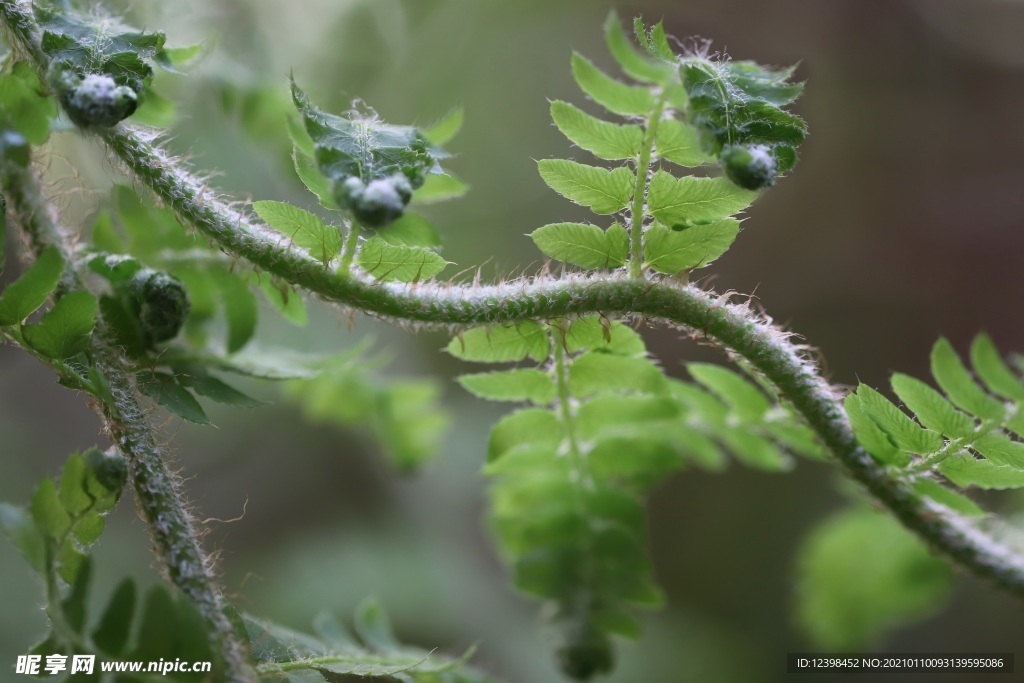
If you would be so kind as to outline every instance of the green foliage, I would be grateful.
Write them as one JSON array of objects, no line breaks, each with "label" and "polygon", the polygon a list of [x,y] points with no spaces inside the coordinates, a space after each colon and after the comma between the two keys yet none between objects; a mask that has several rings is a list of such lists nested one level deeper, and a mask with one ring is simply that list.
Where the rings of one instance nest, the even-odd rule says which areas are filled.
[{"label": "green foliage", "polygon": [[796,149],[804,140],[808,128],[803,120],[781,108],[796,100],[802,92],[804,84],[788,82],[796,67],[772,70],[751,62],[712,58],[702,55],[691,55],[684,58],[679,68],[682,82],[689,98],[688,116],[690,121],[700,131],[703,150],[721,161],[729,178],[739,186],[749,190],[757,190],[774,185],[777,176],[790,170],[796,164]]},{"label": "green foliage", "polygon": [[946,339],[941,339],[935,344],[931,356],[932,372],[942,392],[914,378],[898,373],[892,377],[892,388],[916,421],[876,391],[862,385],[845,403],[859,441],[878,461],[902,468],[919,494],[963,514],[980,514],[982,510],[972,501],[934,479],[938,475],[959,488],[1002,489],[1024,487],[1024,427],[1018,417],[1023,407],[1024,383],[1001,359],[988,335],[978,335],[971,347],[971,364],[981,383],[977,382]]},{"label": "green foliage", "polygon": [[376,370],[380,363],[363,357],[363,349],[358,348],[321,363],[310,376],[290,381],[285,388],[286,395],[300,405],[307,419],[315,423],[333,424],[348,429],[355,427],[367,428],[376,436],[385,453],[399,470],[408,472],[416,469],[438,453],[440,441],[450,422],[449,414],[438,406],[440,390],[436,381],[425,379],[393,379],[382,377]]},{"label": "green foliage", "polygon": [[441,272],[447,265],[447,261],[434,252],[423,248],[401,246],[389,243],[386,239],[380,236],[375,236],[364,243],[358,255],[357,262],[365,271],[379,280],[386,281],[395,280],[403,282],[415,282],[429,279]]},{"label": "green foliage", "polygon": [[658,605],[661,599],[646,558],[643,500],[653,487],[685,463],[717,471],[724,466],[723,447],[751,466],[772,470],[786,468],[785,448],[817,457],[821,452],[809,430],[754,384],[721,367],[693,364],[690,373],[711,391],[667,377],[648,357],[641,336],[621,323],[586,316],[579,319],[471,329],[452,340],[447,350],[461,359],[492,363],[537,360],[542,366],[463,375],[459,381],[470,393],[489,400],[527,402],[536,406],[517,410],[499,421],[491,432],[485,473],[492,478],[492,522],[521,590],[543,599],[560,636],[559,659],[566,674],[581,681],[612,668],[612,634],[635,637],[640,629],[630,607]]},{"label": "green foliage", "polygon": [[116,504],[127,476],[126,464],[120,456],[108,456],[94,448],[83,454],[74,454],[67,461],[59,479],[44,478],[38,485],[27,509],[5,503],[0,505],[0,518],[5,532],[33,568],[47,579],[56,582],[58,578],[68,585],[75,585],[86,558],[84,550],[100,536],[104,527],[104,517]]},{"label": "green foliage", "polygon": [[747,208],[756,198],[755,193],[738,188],[723,178],[708,178],[686,177],[677,179],[665,171],[658,171],[651,179],[648,197],[649,212],[663,224],[675,230],[685,229],[692,226],[718,222]]},{"label": "green foliage", "polygon": [[[292,97],[312,144],[312,154],[321,175],[329,181],[334,202],[341,208],[349,210],[362,224],[375,228],[384,227],[402,215],[415,190],[423,186],[428,174],[443,174],[437,159],[447,156],[431,143],[421,130],[411,127],[385,124],[373,113],[361,113],[353,110],[346,118],[328,114],[315,107],[293,81]],[[455,131],[442,131],[442,135],[457,132],[458,126],[448,126]]]},{"label": "green foliage", "polygon": [[271,227],[289,237],[292,244],[309,251],[312,256],[327,266],[341,250],[342,242],[340,232],[335,228],[327,226],[315,215],[286,203],[270,201],[258,201],[253,204],[254,211]]},{"label": "green foliage", "polygon": [[16,62],[9,71],[0,75],[0,119],[4,129],[12,128],[22,135],[27,142],[34,145],[42,144],[47,140],[50,128],[50,122],[57,114],[56,104],[53,99],[45,95],[45,89],[31,66],[24,62]]},{"label": "green foliage", "polygon": [[132,115],[149,94],[155,64],[171,71],[175,71],[175,64],[187,61],[194,55],[194,49],[165,50],[165,34],[140,31],[107,17],[82,15],[65,6],[58,8],[34,4],[35,17],[42,29],[41,46],[50,60],[49,80],[69,118],[77,125],[88,128],[107,128]]},{"label": "green foliage", "polygon": [[865,509],[857,508],[841,512],[819,525],[807,539],[800,553],[798,565],[797,617],[801,625],[816,646],[826,650],[856,650],[871,646],[894,629],[927,616],[937,610],[949,594],[952,573],[947,566],[889,516]]},{"label": "green foliage", "polygon": [[495,680],[468,666],[467,661],[472,655],[472,649],[457,659],[446,658],[433,652],[399,643],[393,634],[386,612],[376,600],[368,599],[358,606],[354,619],[355,636],[336,618],[326,613],[319,615],[314,623],[315,637],[249,617],[244,617],[245,628],[252,645],[252,656],[261,680],[303,682],[378,679],[403,683],[484,683]]},{"label": "green foliage", "polygon": [[613,214],[627,207],[632,196],[635,176],[628,168],[620,167],[610,171],[565,160],[542,160],[537,163],[540,175],[549,186],[561,195],[602,215]]},{"label": "green foliage", "polygon": [[28,345],[46,357],[56,360],[61,360],[77,355],[87,348],[96,321],[97,307],[96,299],[89,292],[75,291],[67,294],[58,300],[52,308],[44,315],[39,323],[24,326],[22,332]]},{"label": "green foliage", "polygon": [[724,253],[732,245],[739,233],[739,221],[730,218],[717,222],[693,227],[680,231],[670,230],[660,225],[653,226],[646,233],[645,257],[646,265],[656,271],[669,274],[701,267],[708,265]]},{"label": "green foliage", "polygon": [[19,325],[45,302],[48,296],[55,290],[63,270],[64,262],[59,252],[54,248],[47,248],[39,256],[28,270],[16,281],[4,289],[0,295],[0,326]]},{"label": "green foliage", "polygon": [[551,103],[551,117],[561,132],[574,143],[599,158],[608,160],[629,159],[639,154],[643,138],[643,129],[635,125],[619,125],[603,121],[587,114],[571,104],[556,100]]},{"label": "green foliage", "polygon": [[543,253],[552,258],[585,268],[615,268],[623,266],[628,258],[629,236],[625,229],[616,222],[605,231],[594,225],[574,223],[555,223],[538,228],[530,236]]}]

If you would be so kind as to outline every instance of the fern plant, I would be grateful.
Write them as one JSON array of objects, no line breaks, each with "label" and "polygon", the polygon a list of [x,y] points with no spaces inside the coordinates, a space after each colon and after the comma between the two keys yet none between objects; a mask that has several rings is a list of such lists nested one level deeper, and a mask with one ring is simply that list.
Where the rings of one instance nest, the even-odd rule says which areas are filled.
[{"label": "fern plant", "polygon": [[[262,199],[242,208],[221,200],[185,164],[154,142],[153,130],[174,106],[152,90],[154,68],[180,70],[199,50],[166,48],[164,38],[60,1],[50,4],[0,0],[0,19],[10,54],[0,78],[0,174],[9,225],[23,233],[29,267],[0,293],[1,337],[51,367],[62,385],[85,394],[100,415],[112,447],[71,456],[57,479],[44,479],[27,505],[0,507],[4,530],[43,581],[51,630],[34,654],[94,654],[102,664],[125,659],[213,661],[215,680],[335,681],[362,678],[424,682],[493,680],[466,661],[398,644],[380,605],[368,601],[355,614],[356,640],[331,614],[317,617],[311,637],[239,612],[226,601],[147,409],[150,401],[191,423],[209,423],[201,398],[249,409],[261,404],[229,384],[230,374],[288,382],[285,391],[312,419],[367,425],[399,467],[411,470],[429,458],[449,421],[429,380],[386,380],[366,347],[327,357],[261,351],[253,342],[258,314],[257,292],[292,324],[306,321],[303,292],[363,313],[453,330],[447,353],[467,363],[515,365],[466,372],[458,382],[476,398],[520,404],[493,427],[486,449],[492,528],[518,588],[540,600],[556,634],[557,657],[567,678],[585,680],[613,670],[615,637],[639,636],[637,609],[663,601],[646,552],[645,500],[655,486],[684,466],[720,471],[730,456],[745,466],[778,473],[794,467],[794,455],[835,463],[890,517],[867,511],[860,502],[811,536],[801,556],[803,594],[797,613],[823,644],[843,648],[926,613],[946,594],[948,561],[1014,596],[1024,595],[1024,555],[995,532],[970,490],[1024,487],[1024,384],[985,336],[978,337],[969,356],[980,385],[945,340],[936,344],[931,365],[939,388],[897,373],[891,387],[912,416],[866,385],[843,398],[788,336],[751,308],[687,283],[688,275],[721,257],[741,233],[742,212],[795,166],[807,125],[787,109],[803,92],[791,69],[771,69],[698,50],[676,53],[662,24],[635,23],[635,43],[613,13],[603,27],[610,52],[632,83],[621,82],[574,52],[570,69],[584,94],[616,118],[608,122],[564,100],[551,101],[551,117],[562,134],[597,161],[541,159],[538,173],[555,192],[595,213],[595,223],[553,222],[531,231],[533,243],[563,270],[490,285],[435,280],[446,268],[439,233],[414,207],[460,196],[467,186],[445,169],[445,145],[461,127],[461,109],[426,129],[389,124],[362,103],[339,115],[325,112],[292,80],[290,131],[294,172],[320,203],[317,210]],[[59,110],[74,131],[97,139],[123,165],[127,182],[118,185],[86,237],[65,229],[41,187],[37,164],[46,158],[48,136],[63,133]],[[96,620],[85,613],[92,568],[88,552],[126,485],[134,491],[167,583],[138,600],[133,582],[122,582]],[[648,351],[639,331],[647,321],[681,328],[724,347],[738,367],[688,363],[689,381],[669,377]],[[844,555],[852,544],[884,543],[884,560]],[[191,672],[173,671],[172,680],[204,680]],[[838,565],[852,580],[832,580]]]}]

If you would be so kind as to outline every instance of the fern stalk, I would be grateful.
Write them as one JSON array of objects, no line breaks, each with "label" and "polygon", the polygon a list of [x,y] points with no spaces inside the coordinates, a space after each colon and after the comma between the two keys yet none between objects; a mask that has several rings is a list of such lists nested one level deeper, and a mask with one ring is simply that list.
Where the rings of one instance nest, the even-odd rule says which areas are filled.
[{"label": "fern stalk", "polygon": [[643,245],[644,209],[652,152],[659,122],[667,99],[667,88],[663,88],[657,99],[648,119],[648,123],[637,162],[636,171],[636,179],[631,209],[631,238],[630,275],[635,279],[643,279],[643,260],[644,252]]},{"label": "fern stalk", "polygon": [[[147,524],[150,537],[167,579],[191,600],[205,621],[214,649],[223,658],[229,683],[255,683],[255,675],[248,663],[248,649],[235,632],[228,614],[228,605],[213,575],[213,563],[201,547],[196,524],[184,501],[181,479],[167,468],[165,454],[157,444],[155,435],[139,402],[136,391],[123,366],[119,353],[98,333],[93,335],[88,354],[105,381],[107,392],[96,392],[98,408],[108,434],[128,463],[128,475]],[[61,286],[64,291],[85,289],[75,268],[75,252],[55,219],[52,208],[43,198],[33,171],[16,170],[6,163],[2,179],[4,195],[36,252],[51,246],[61,251],[66,267]],[[64,363],[41,358],[60,374],[76,376]],[[61,620],[61,611],[57,608],[56,626],[60,632],[71,631]],[[55,586],[47,585],[48,600],[53,604]]]}]

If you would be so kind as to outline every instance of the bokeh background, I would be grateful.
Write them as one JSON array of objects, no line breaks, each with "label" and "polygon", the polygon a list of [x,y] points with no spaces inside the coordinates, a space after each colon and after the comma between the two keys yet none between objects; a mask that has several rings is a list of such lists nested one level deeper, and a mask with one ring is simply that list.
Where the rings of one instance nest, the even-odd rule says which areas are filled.
[{"label": "bokeh background", "polygon": [[[987,329],[1003,351],[1024,350],[1024,132],[1024,2],[1012,0],[777,0],[618,3],[620,15],[664,19],[671,34],[706,37],[734,57],[772,64],[802,62],[797,74],[809,84],[796,109],[812,128],[797,170],[755,205],[739,241],[704,282],[716,289],[752,293],[774,318],[818,348],[835,383],[885,386],[892,370],[925,376],[930,345],[944,334],[963,352],[974,333]],[[544,186],[532,160],[554,156],[582,156],[548,122],[549,97],[584,103],[567,68],[572,48],[613,71],[600,31],[610,3],[590,0],[178,0],[108,3],[136,24],[165,29],[173,46],[208,40],[210,52],[187,80],[168,76],[159,84],[180,106],[171,146],[220,174],[216,181],[232,197],[314,202],[289,171],[283,121],[225,104],[224,82],[269,89],[285,101],[289,70],[324,108],[343,111],[358,96],[394,122],[428,124],[459,103],[467,113],[450,167],[472,186],[467,198],[426,211],[445,237],[445,258],[493,277],[540,266],[539,254],[524,234],[545,223],[583,215]],[[311,302],[311,324],[301,332],[265,315],[260,332],[265,342],[309,350],[335,350],[371,335],[393,357],[392,372],[441,378],[453,424],[438,458],[414,478],[398,477],[363,433],[307,424],[273,386],[246,387],[274,404],[254,412],[211,409],[217,429],[166,422],[167,435],[200,517],[241,520],[210,523],[207,545],[218,550],[224,582],[242,608],[301,629],[323,608],[347,615],[365,595],[381,597],[404,640],[455,652],[479,641],[478,663],[512,682],[558,681],[535,603],[513,592],[484,527],[484,485],[480,473],[487,431],[502,409],[468,399],[452,380],[460,365],[440,351],[443,335],[400,331]],[[735,467],[720,476],[685,471],[658,490],[650,505],[652,555],[669,605],[649,618],[643,640],[623,645],[615,682],[774,681],[785,679],[784,653],[812,647],[792,617],[794,555],[805,533],[844,502],[834,468],[802,462],[790,475],[766,475]],[[0,499],[25,503],[36,480],[56,472],[67,453],[102,441],[97,420],[84,403],[26,355],[0,347]],[[1022,606],[969,578],[959,578],[948,609],[879,643],[878,652],[1022,652]],[[45,627],[39,585],[8,542],[0,542],[0,662],[26,651]],[[72,225],[85,225],[116,173],[97,145],[64,135],[49,173]],[[100,598],[127,572],[145,583],[156,580],[143,526],[126,496],[95,552]],[[686,360],[722,357],[672,333],[647,331],[651,349],[673,375]],[[949,674],[931,681],[974,680]]]}]

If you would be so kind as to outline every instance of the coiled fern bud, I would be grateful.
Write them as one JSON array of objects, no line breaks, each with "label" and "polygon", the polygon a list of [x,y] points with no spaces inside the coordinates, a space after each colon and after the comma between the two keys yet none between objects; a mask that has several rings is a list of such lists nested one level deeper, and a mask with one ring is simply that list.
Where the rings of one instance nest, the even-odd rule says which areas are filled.
[{"label": "coiled fern bud", "polygon": [[184,324],[190,307],[187,291],[181,281],[166,273],[147,268],[143,268],[133,276],[127,287],[131,309],[139,323],[146,346],[150,347],[159,342],[169,340],[176,336]]},{"label": "coiled fern bud", "polygon": [[138,94],[128,85],[119,85],[111,76],[104,74],[88,74],[81,76],[71,70],[65,68],[60,70],[54,81],[61,104],[73,123],[84,128],[107,128],[115,125],[136,111],[138,104]]},{"label": "coiled fern bud", "polygon": [[383,227],[391,223],[402,215],[413,194],[413,185],[403,173],[396,173],[385,178],[375,179],[365,183],[358,177],[349,177],[337,184],[336,201],[344,208],[348,208],[363,225],[373,228]]}]

